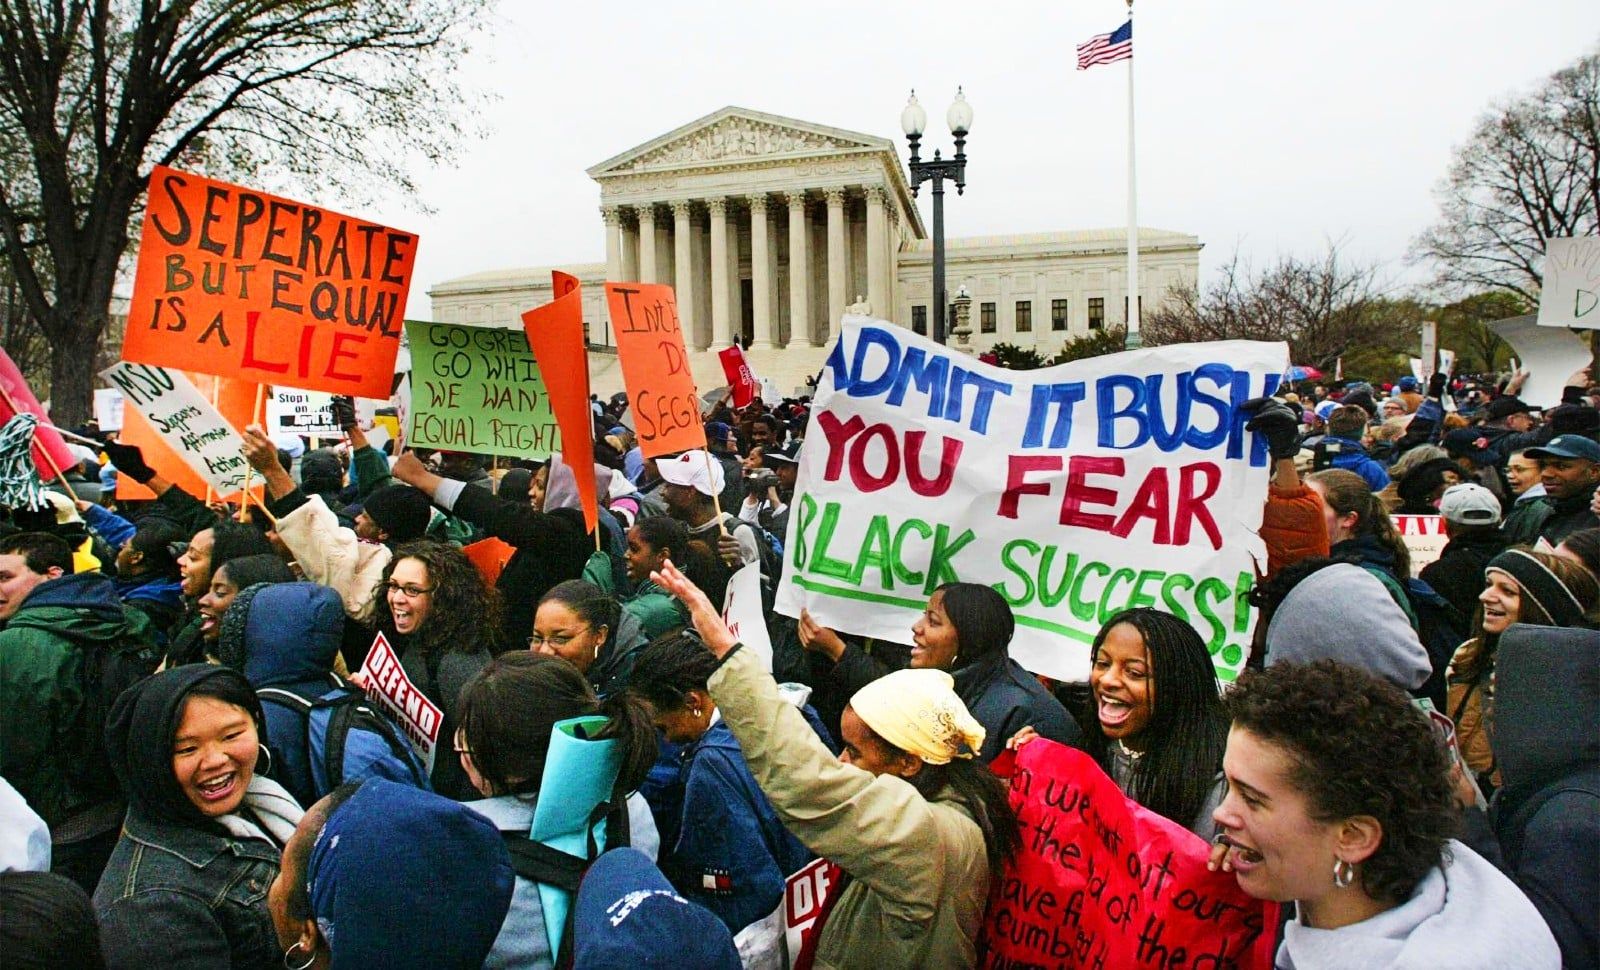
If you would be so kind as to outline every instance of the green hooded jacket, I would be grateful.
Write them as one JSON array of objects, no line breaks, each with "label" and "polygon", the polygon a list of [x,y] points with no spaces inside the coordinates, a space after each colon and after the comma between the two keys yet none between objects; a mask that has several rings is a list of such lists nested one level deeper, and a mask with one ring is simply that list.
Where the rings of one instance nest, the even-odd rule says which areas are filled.
[{"label": "green hooded jacket", "polygon": [[99,651],[120,648],[136,650],[151,668],[157,653],[148,616],[123,606],[111,581],[99,573],[84,573],[47,581],[34,588],[0,633],[0,772],[53,830],[80,812],[120,796],[103,749],[103,721],[113,697],[86,694],[87,674],[100,672]]}]

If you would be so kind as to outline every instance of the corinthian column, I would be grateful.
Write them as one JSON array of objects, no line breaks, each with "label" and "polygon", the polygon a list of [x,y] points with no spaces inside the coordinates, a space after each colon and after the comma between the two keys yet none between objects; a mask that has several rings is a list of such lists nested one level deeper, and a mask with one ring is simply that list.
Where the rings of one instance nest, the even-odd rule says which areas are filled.
[{"label": "corinthian column", "polygon": [[612,205],[601,206],[602,215],[606,231],[606,280],[611,281],[622,281],[622,245],[619,207]]},{"label": "corinthian column", "polygon": [[766,195],[758,194],[749,197],[751,228],[751,244],[753,347],[764,349],[773,347],[772,285],[773,281],[769,228]]},{"label": "corinthian column", "polygon": [[866,188],[867,266],[867,300],[875,316],[882,319],[892,319],[893,308],[889,306],[887,223],[885,207],[887,196],[883,186],[870,186]]},{"label": "corinthian column", "polygon": [[710,215],[711,312],[712,316],[712,345],[720,349],[733,342],[730,315],[728,250],[727,199],[713,196],[705,201]]},{"label": "corinthian column", "polygon": [[694,350],[706,350],[706,344],[701,337],[701,331],[695,318],[695,268],[693,264],[692,234],[694,230],[689,202],[685,200],[671,202],[674,220],[675,270],[675,293],[681,329]]},{"label": "corinthian column", "polygon": [[806,199],[804,190],[786,194],[789,222],[790,339],[794,343],[803,339],[808,346],[821,346],[813,332],[809,286],[810,278],[809,235],[806,214]]},{"label": "corinthian column", "polygon": [[657,241],[654,204],[646,203],[638,208],[639,229],[638,238],[638,252],[639,274],[641,282],[658,282],[657,257]]},{"label": "corinthian column", "polygon": [[847,268],[845,211],[844,207],[845,189],[836,187],[825,190],[827,213],[827,267],[828,301],[827,336],[829,341],[839,333],[841,319],[847,304]]}]

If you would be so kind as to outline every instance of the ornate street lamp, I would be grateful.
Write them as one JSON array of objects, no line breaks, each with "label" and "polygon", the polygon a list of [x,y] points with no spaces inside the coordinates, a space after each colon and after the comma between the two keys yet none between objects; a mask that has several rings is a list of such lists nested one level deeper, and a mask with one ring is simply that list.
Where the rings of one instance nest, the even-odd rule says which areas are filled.
[{"label": "ornate street lamp", "polygon": [[922,181],[933,181],[933,298],[932,317],[933,339],[943,345],[946,341],[946,296],[943,210],[944,179],[954,181],[958,194],[964,194],[966,157],[964,151],[965,139],[971,128],[973,113],[960,87],[947,113],[947,122],[955,140],[955,156],[944,161],[936,148],[932,161],[919,158],[919,144],[927,122],[926,114],[913,92],[901,116],[901,124],[910,146],[909,172],[911,193],[915,196]]}]

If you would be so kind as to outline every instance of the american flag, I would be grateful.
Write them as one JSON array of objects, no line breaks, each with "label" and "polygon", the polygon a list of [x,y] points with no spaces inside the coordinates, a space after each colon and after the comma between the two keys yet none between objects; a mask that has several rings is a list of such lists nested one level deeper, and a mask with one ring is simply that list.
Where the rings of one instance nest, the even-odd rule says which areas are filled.
[{"label": "american flag", "polygon": [[1132,22],[1130,18],[1126,23],[1113,32],[1094,36],[1088,41],[1077,47],[1077,66],[1080,71],[1096,65],[1111,63],[1132,57]]}]

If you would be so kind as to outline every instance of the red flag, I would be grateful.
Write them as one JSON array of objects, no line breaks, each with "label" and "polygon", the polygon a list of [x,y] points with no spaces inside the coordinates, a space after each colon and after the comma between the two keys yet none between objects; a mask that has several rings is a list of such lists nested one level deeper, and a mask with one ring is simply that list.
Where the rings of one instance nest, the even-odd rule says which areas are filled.
[{"label": "red flag", "polygon": [[760,393],[757,382],[742,350],[737,344],[719,352],[719,357],[725,374],[732,389],[733,406],[738,409],[746,407]]},{"label": "red flag", "polygon": [[63,472],[77,463],[61,436],[51,425],[51,419],[31,390],[17,366],[4,350],[0,347],[0,425],[20,412],[34,414],[40,421],[34,433],[33,461],[42,479],[49,480],[57,477],[57,471]]},{"label": "red flag", "polygon": [[583,330],[581,289],[577,278],[563,272],[552,271],[554,301],[521,314],[526,335],[539,366],[562,437],[562,459],[574,472],[587,529],[591,531],[598,527],[599,515],[594,469],[593,427],[587,359]]}]

